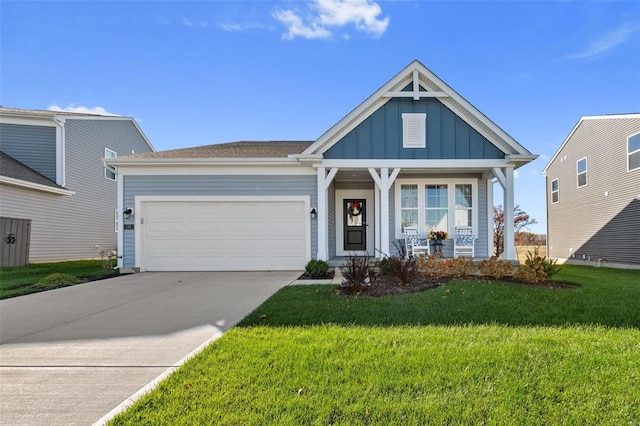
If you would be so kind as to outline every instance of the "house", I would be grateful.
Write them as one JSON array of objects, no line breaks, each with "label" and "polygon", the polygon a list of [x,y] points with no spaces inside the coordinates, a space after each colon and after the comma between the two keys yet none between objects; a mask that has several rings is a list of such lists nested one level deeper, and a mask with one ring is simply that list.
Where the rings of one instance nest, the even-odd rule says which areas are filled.
[{"label": "house", "polygon": [[[121,157],[107,161],[117,167],[120,180],[119,209],[135,211],[121,226],[118,251],[122,253],[121,266],[148,271],[191,270],[252,270],[301,269],[312,258],[326,260],[349,255],[387,256],[396,253],[405,226],[417,226],[422,235],[431,230],[445,230],[451,235],[457,225],[472,225],[476,242],[476,257],[488,257],[492,252],[493,178],[504,187],[505,212],[513,212],[514,170],[537,158],[420,63],[415,60],[315,141],[238,142]],[[505,257],[515,259],[513,231],[506,238]],[[444,246],[444,256],[452,256],[454,244],[449,239]]]},{"label": "house", "polygon": [[547,248],[550,257],[558,258],[562,262],[600,264],[604,262],[608,266],[640,267],[640,113],[615,115],[587,116],[580,119],[543,171],[546,181],[547,209]]},{"label": "house", "polygon": [[[103,158],[135,153],[153,152],[153,148],[134,119],[127,117],[6,108],[0,108],[0,215],[3,219],[3,259],[10,257],[14,244],[28,247],[28,261],[37,262],[100,257],[96,247],[107,250],[116,250],[119,215],[116,211],[118,177],[115,169],[104,169]],[[25,224],[30,230],[30,239],[26,233],[21,237],[9,228],[9,222]],[[6,243],[9,233],[16,236],[13,246]]]}]

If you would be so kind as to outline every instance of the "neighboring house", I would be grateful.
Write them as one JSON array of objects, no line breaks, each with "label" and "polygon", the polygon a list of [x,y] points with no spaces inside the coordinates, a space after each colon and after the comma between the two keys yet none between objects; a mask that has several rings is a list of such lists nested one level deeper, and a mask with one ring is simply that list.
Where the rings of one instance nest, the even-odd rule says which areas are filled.
[{"label": "neighboring house", "polygon": [[547,245],[549,256],[565,261],[598,263],[613,266],[634,265],[640,267],[640,113],[582,117],[542,172],[546,179],[547,203]]},{"label": "neighboring house", "polygon": [[[352,254],[381,257],[396,253],[405,226],[417,226],[422,235],[432,229],[449,231],[450,236],[457,225],[472,226],[476,239],[476,257],[488,257],[492,252],[493,178],[497,179],[504,188],[505,212],[513,212],[514,169],[536,159],[533,155],[420,63],[414,61],[315,141],[297,142],[238,142],[130,156],[109,160],[117,169],[121,180],[119,209],[133,208],[135,214],[122,222],[118,250],[123,253],[122,266],[139,268],[143,271],[182,270],[246,270],[301,269],[312,258],[327,260]],[[505,257],[515,259],[513,232],[506,236]],[[454,246],[451,240],[445,242],[444,256],[452,256]]]},{"label": "neighboring house", "polygon": [[[106,250],[116,250],[119,215],[115,211],[117,207],[117,174],[115,170],[105,168],[103,158],[149,152],[154,150],[134,119],[128,117],[95,115],[48,111],[0,108],[0,215],[7,224],[10,218],[30,221],[29,262],[37,262],[100,257],[95,245]],[[3,225],[4,241],[11,231]],[[8,255],[10,248],[3,242],[3,254]]]}]

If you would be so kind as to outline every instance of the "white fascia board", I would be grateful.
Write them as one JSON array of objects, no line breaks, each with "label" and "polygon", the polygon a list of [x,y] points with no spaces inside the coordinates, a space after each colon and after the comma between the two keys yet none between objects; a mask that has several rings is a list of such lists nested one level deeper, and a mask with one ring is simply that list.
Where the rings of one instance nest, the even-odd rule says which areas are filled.
[{"label": "white fascia board", "polygon": [[5,176],[0,176],[0,183],[31,189],[62,195],[69,196],[73,195],[77,192],[61,188],[58,188],[40,184],[13,178]]},{"label": "white fascia board", "polygon": [[493,159],[448,159],[426,160],[404,159],[333,159],[331,160],[323,160],[322,167],[336,167],[344,169],[377,168],[385,167],[390,168],[415,169],[482,169],[498,167],[504,167],[510,164],[507,160]]},{"label": "white fascia board", "polygon": [[59,125],[54,121],[53,116],[36,116],[23,114],[19,114],[2,112],[0,116],[0,123],[7,124],[29,125],[36,126],[41,126],[56,127]]},{"label": "white fascia board", "polygon": [[149,175],[251,175],[255,176],[260,175],[288,175],[295,176],[316,175],[316,169],[309,167],[294,166],[284,167],[280,166],[276,167],[270,166],[242,166],[228,165],[224,166],[198,165],[151,165],[141,166],[128,164],[118,166],[118,174],[132,176]]}]

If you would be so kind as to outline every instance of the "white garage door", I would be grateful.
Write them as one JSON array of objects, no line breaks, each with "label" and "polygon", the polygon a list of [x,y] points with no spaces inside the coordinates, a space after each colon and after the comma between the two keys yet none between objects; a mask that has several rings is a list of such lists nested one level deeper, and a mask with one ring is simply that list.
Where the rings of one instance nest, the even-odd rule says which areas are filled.
[{"label": "white garage door", "polygon": [[153,271],[223,271],[246,270],[302,270],[310,258],[310,229],[308,209],[308,200],[263,197],[259,200],[232,200],[178,201],[174,199],[170,201],[145,201],[141,203],[142,221],[140,234],[142,238],[140,261],[142,270]]}]

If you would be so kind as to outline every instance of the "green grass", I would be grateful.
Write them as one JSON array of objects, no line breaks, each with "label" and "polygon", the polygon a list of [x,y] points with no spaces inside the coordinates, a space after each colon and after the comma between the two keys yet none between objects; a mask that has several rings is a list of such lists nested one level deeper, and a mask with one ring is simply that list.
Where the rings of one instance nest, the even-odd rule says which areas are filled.
[{"label": "green grass", "polygon": [[46,263],[30,264],[22,267],[0,268],[0,299],[3,299],[46,290],[49,288],[37,285],[35,284],[46,276],[55,273],[62,273],[72,275],[78,278],[85,279],[91,279],[105,275],[101,265],[101,260],[82,260],[78,261],[71,261],[51,263]]},{"label": "green grass", "polygon": [[492,282],[452,282],[439,289],[411,295],[376,298],[335,296],[330,286],[300,286],[284,288],[233,329],[185,365],[125,413],[115,418],[112,424],[220,424],[224,425],[299,424],[592,424],[629,425],[640,421],[640,272],[566,265],[557,278],[580,285],[572,289],[551,289]]}]

